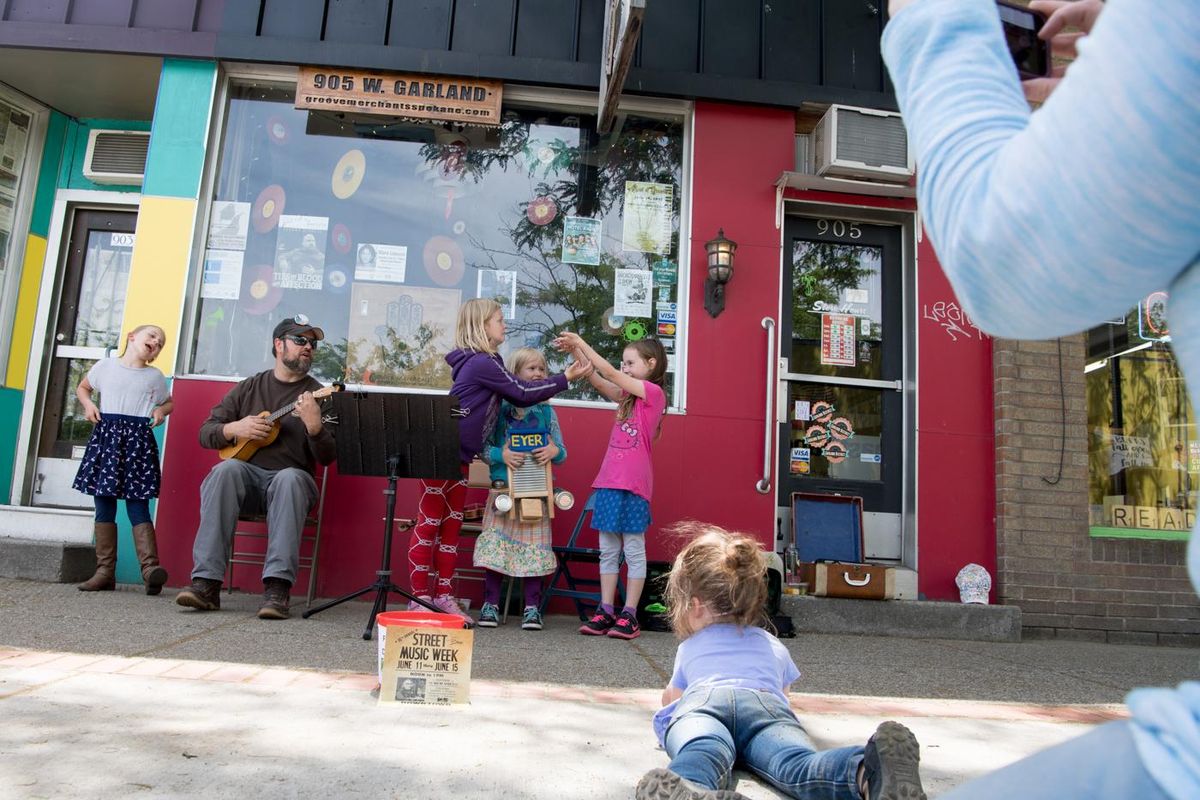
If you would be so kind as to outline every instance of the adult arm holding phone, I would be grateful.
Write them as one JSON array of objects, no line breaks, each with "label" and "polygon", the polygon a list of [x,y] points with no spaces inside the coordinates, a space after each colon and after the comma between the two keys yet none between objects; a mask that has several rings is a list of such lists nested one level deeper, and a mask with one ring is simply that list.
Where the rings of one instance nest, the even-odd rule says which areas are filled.
[{"label": "adult arm holding phone", "polygon": [[[1079,58],[1065,71],[1026,87],[1035,96],[1053,90],[1041,107],[1031,114],[1001,33],[993,0],[891,0],[883,50],[918,167],[918,197],[926,229],[963,308],[984,331],[1009,338],[1041,339],[1075,333],[1108,318],[1122,315],[1150,290],[1169,289],[1172,344],[1193,398],[1200,398],[1200,156],[1196,133],[1200,128],[1200,17],[1194,0],[1111,0],[1100,9],[1095,2],[1030,4],[1049,16],[1041,34],[1061,53],[1076,49]],[[958,788],[946,800],[1008,798],[1200,798],[1200,683],[1188,682],[1175,689],[1137,689],[1128,697],[1132,720],[1113,723]],[[1193,532],[1188,549],[1188,569],[1193,585],[1200,591],[1200,534]],[[1060,39],[1067,24],[1089,33]]]}]

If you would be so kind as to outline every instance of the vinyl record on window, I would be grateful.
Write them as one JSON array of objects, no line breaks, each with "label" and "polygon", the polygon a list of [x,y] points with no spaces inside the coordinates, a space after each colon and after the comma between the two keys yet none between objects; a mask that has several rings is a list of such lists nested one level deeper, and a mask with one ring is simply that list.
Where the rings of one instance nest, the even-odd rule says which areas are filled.
[{"label": "vinyl record on window", "polygon": [[324,278],[324,283],[325,289],[335,294],[341,294],[346,292],[350,287],[351,282],[349,273],[347,269],[340,265],[334,265],[326,268]]},{"label": "vinyl record on window", "polygon": [[266,233],[275,228],[284,209],[286,198],[286,194],[283,188],[277,184],[272,184],[262,190],[253,204],[251,216],[251,222],[255,230],[260,233]]},{"label": "vinyl record on window", "polygon": [[532,224],[540,226],[548,224],[554,220],[558,212],[558,208],[555,202],[552,198],[545,196],[541,196],[532,200],[527,207],[526,214],[527,218]]},{"label": "vinyl record on window", "polygon": [[625,321],[623,316],[615,315],[613,307],[609,307],[602,314],[601,324],[606,333],[613,335],[619,335],[623,332],[623,328]]},{"label": "vinyl record on window", "polygon": [[269,139],[272,143],[281,145],[287,143],[289,136],[289,130],[282,118],[276,115],[273,115],[268,118],[266,125],[266,129]]},{"label": "vinyl record on window", "polygon": [[339,199],[348,199],[357,191],[364,177],[366,165],[364,153],[360,150],[354,149],[345,153],[334,167],[331,179],[332,193]]},{"label": "vinyl record on window", "polygon": [[423,261],[426,272],[435,283],[444,286],[456,286],[461,280],[465,269],[463,252],[456,241],[441,235],[432,237],[426,242],[423,252]]},{"label": "vinyl record on window", "polygon": [[331,242],[332,246],[337,252],[345,254],[350,252],[353,244],[353,240],[349,229],[344,223],[336,223],[333,227],[331,233]]},{"label": "vinyl record on window", "polygon": [[276,285],[274,279],[274,266],[265,264],[252,267],[248,272],[249,283],[243,291],[239,301],[244,311],[249,314],[258,315],[267,313],[276,307],[280,301],[283,292],[282,288]]}]

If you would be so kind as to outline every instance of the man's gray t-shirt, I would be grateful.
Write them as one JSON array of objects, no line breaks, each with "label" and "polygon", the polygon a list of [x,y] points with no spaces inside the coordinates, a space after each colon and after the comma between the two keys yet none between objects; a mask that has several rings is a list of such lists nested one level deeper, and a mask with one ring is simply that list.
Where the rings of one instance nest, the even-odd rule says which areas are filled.
[{"label": "man's gray t-shirt", "polygon": [[154,367],[132,368],[125,366],[117,356],[98,361],[88,372],[87,378],[92,388],[100,393],[99,406],[102,414],[116,414],[143,417],[149,417],[153,408],[165,402],[169,397],[166,381],[161,371]]}]

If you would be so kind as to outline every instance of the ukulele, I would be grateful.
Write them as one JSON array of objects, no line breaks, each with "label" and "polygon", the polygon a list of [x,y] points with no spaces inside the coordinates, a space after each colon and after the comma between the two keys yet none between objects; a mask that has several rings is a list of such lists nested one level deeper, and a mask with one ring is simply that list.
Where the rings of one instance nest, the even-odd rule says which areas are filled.
[{"label": "ukulele", "polygon": [[[259,449],[267,446],[274,442],[280,430],[280,420],[293,411],[297,403],[293,402],[274,412],[264,411],[257,415],[266,419],[273,426],[270,432],[264,439],[254,440],[238,437],[234,443],[220,450],[219,455],[222,460],[233,458],[248,461]],[[313,391],[312,395],[314,399],[320,399],[342,390],[342,384],[333,385]]]}]

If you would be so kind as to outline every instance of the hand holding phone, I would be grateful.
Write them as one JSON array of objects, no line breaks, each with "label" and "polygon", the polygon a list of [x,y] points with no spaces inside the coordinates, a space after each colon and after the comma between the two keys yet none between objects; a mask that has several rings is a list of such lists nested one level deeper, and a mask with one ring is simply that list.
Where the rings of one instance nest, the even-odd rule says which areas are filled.
[{"label": "hand holding phone", "polygon": [[[1074,59],[1077,55],[1077,41],[1089,34],[1105,6],[1102,0],[1033,0],[1029,5],[1029,10],[1045,15],[1046,20],[1038,36],[1048,42],[1051,56],[1066,59]],[[1030,102],[1042,104],[1056,88],[1066,71],[1065,66],[1051,65],[1048,76],[1024,80],[1022,89]],[[1068,27],[1075,29],[1071,32],[1063,32]]]},{"label": "hand holding phone", "polygon": [[1019,76],[1024,80],[1045,77],[1050,74],[1051,59],[1049,43],[1039,35],[1047,22],[1047,17],[1042,13],[1002,0],[996,0],[1006,43],[1017,69]]}]

